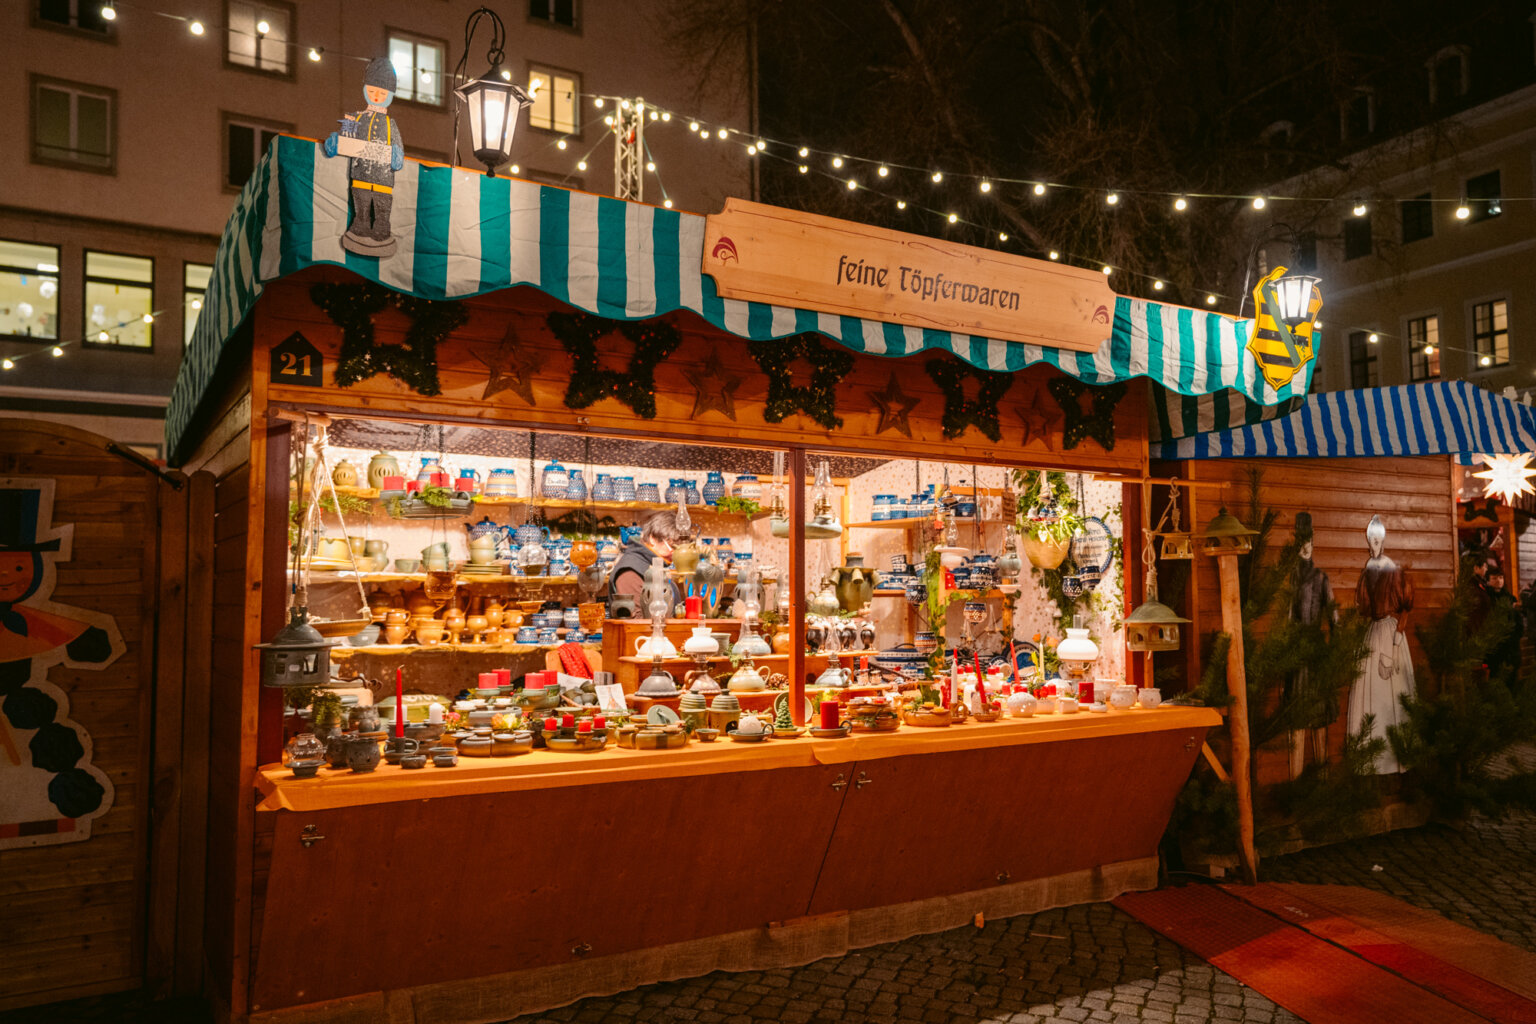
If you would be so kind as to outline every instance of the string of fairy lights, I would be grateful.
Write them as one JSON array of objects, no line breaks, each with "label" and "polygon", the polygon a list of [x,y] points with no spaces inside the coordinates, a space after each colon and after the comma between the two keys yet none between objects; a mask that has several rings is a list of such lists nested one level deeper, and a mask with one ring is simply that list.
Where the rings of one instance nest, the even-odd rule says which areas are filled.
[{"label": "string of fairy lights", "polygon": [[[1053,192],[1096,195],[1110,213],[1133,201],[1153,201],[1166,205],[1176,215],[1189,213],[1197,202],[1244,203],[1257,214],[1275,204],[1298,203],[1314,207],[1345,205],[1353,218],[1369,217],[1373,206],[1396,201],[1388,197],[1363,194],[1330,199],[1269,193],[1236,193],[1134,189],[1051,180],[1047,178],[959,172],[870,157],[766,136],[630,97],[595,93],[570,93],[574,123],[580,123],[579,107],[587,103],[601,112],[608,131],[574,161],[575,172],[587,172],[592,157],[624,123],[606,108],[628,111],[637,106],[639,116],[658,124],[686,123],[689,132],[703,142],[740,146],[746,159],[775,160],[794,167],[798,173],[839,182],[850,192],[865,192],[891,202],[896,210],[937,219],[939,226],[962,226],[991,233],[991,229],[939,204],[938,189],[959,185],[980,195],[1000,198],[1010,190],[1030,204],[1048,202]],[[1042,249],[1011,238],[1007,230],[997,230],[991,244],[1074,265],[1099,268],[1107,278],[1116,274],[1142,280],[1156,294],[1169,288],[1168,277],[1139,272],[1086,255],[1049,247]],[[252,33],[231,27],[223,29],[230,35],[252,38],[261,46],[279,45],[315,64],[329,57],[366,62],[376,55],[361,55],[277,37],[266,18],[258,18]],[[198,16],[162,11],[119,0],[105,0],[98,10],[103,21],[116,23],[123,12],[141,13],[183,24],[191,37],[207,36],[210,25]],[[1443,351],[1460,352],[1477,358],[1481,367],[1493,365],[1491,355],[1453,345],[1426,342],[1418,349],[1427,359]],[[644,141],[644,167],[662,193],[664,208],[674,208],[648,140]],[[1472,218],[1474,199],[1414,198],[1435,205],[1455,204],[1454,217],[1464,223]],[[72,342],[61,342],[43,351],[14,354],[0,361],[0,369],[11,370],[20,359],[44,354],[59,357]],[[1372,347],[1388,339],[1402,342],[1410,340],[1379,328],[1345,327],[1347,333],[1363,333]],[[422,84],[431,84],[435,76],[447,77],[441,69],[396,64],[397,73],[415,75]],[[573,130],[544,143],[544,151],[569,152],[580,136]],[[1224,300],[1247,300],[1215,289],[1197,289],[1212,311]],[[1494,203],[1536,202],[1536,197],[1499,197]],[[544,84],[536,78],[530,82],[530,93],[536,93]],[[80,340],[85,343],[108,332],[102,330]],[[521,166],[512,164],[511,174],[522,174]],[[511,71],[503,69],[500,75],[510,82]],[[148,323],[159,311],[143,316]]]}]

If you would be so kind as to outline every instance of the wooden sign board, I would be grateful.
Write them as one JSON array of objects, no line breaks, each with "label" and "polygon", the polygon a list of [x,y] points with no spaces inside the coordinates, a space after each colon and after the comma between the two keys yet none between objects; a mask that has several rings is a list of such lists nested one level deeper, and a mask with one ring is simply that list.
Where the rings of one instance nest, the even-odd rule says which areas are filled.
[{"label": "wooden sign board", "polygon": [[1109,338],[1116,297],[1102,273],[736,199],[728,199],[722,212],[707,217],[702,271],[713,278],[722,297],[761,302],[1079,351],[1095,351]]}]

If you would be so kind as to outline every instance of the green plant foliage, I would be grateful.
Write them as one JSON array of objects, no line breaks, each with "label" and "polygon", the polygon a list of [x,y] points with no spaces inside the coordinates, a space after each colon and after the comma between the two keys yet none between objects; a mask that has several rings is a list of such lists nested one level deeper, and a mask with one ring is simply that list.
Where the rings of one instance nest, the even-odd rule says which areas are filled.
[{"label": "green plant foliage", "polygon": [[[319,283],[311,286],[311,298],[344,333],[333,379],[338,387],[350,387],[383,371],[424,396],[440,395],[435,346],[468,319],[468,309],[458,301],[429,300],[401,294],[376,283],[366,282],[361,284]],[[401,344],[375,345],[373,317],[391,304],[412,321]]]},{"label": "green plant foliage", "polygon": [[1199,768],[1192,775],[1178,796],[1164,837],[1198,859],[1205,855],[1235,853],[1238,822],[1235,788],[1230,782],[1221,782],[1209,768]]},{"label": "green plant foliage", "polygon": [[719,498],[715,505],[716,511],[723,513],[742,513],[748,515],[756,514],[761,508],[760,502],[750,499],[726,495]]},{"label": "green plant foliage", "polygon": [[1337,763],[1310,764],[1297,779],[1275,785],[1266,794],[1285,824],[1272,823],[1257,834],[1256,843],[1261,849],[1272,847],[1295,832],[1311,842],[1342,840],[1362,834],[1361,817],[1379,803],[1379,793],[1374,774],[1375,758],[1385,750],[1387,740],[1371,736],[1371,715],[1366,717],[1359,732],[1347,736],[1342,759]]},{"label": "green plant foliage", "polygon": [[1484,602],[1471,573],[1471,562],[1463,561],[1450,606],[1439,616],[1416,630],[1425,654],[1426,679],[1420,682],[1420,696],[1402,698],[1408,721],[1387,731],[1394,752],[1407,773],[1405,784],[1410,792],[1430,800],[1437,816],[1456,821],[1475,813],[1497,818],[1518,807],[1536,808],[1536,771],[1520,771],[1506,760],[1512,747],[1536,740],[1536,687],[1528,673],[1517,679],[1510,670],[1489,677],[1483,668],[1484,657],[1513,627],[1514,610],[1500,602],[1484,608],[1480,620],[1476,613]]}]

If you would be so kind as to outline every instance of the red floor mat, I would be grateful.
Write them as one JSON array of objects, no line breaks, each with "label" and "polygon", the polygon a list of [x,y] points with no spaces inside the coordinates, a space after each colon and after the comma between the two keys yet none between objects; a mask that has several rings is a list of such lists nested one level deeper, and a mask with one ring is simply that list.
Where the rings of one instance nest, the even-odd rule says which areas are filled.
[{"label": "red floor mat", "polygon": [[1312,1024],[1478,1024],[1486,1019],[1387,970],[1250,905],[1213,886],[1201,885],[1122,895],[1113,903],[1139,920]]}]

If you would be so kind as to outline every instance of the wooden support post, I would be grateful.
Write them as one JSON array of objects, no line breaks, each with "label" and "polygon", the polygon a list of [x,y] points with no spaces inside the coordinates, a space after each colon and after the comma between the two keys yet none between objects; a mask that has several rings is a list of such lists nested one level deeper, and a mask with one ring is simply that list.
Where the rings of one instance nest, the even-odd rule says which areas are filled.
[{"label": "wooden support post", "polygon": [[1254,844],[1254,825],[1250,763],[1250,743],[1240,593],[1236,553],[1218,555],[1223,630],[1230,638],[1227,659],[1227,683],[1233,701],[1228,717],[1232,754],[1231,776],[1236,792],[1239,835],[1239,854],[1246,884],[1256,884],[1257,856]]},{"label": "wooden support post", "polygon": [[805,595],[807,589],[805,579],[805,524],[808,520],[805,493],[806,481],[804,449],[794,448],[789,451],[789,492],[788,513],[790,534],[789,561],[785,574],[787,584],[790,588],[790,608],[788,625],[791,641],[790,656],[788,664],[790,712],[797,727],[805,725]]}]

